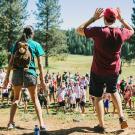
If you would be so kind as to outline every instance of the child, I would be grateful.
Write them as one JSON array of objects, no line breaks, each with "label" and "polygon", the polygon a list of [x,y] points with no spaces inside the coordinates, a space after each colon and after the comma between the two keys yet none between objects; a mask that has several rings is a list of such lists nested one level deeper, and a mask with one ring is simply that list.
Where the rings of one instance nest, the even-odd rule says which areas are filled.
[{"label": "child", "polygon": [[96,112],[95,107],[95,97],[91,95],[90,95],[89,99],[90,97],[90,102],[92,103],[93,111],[94,114]]},{"label": "child", "polygon": [[2,89],[2,98],[1,103],[3,104],[4,99],[6,98],[7,100],[8,106],[9,104],[9,91],[7,87],[6,89]]},{"label": "child", "polygon": [[85,77],[86,76],[82,76],[80,80],[80,85],[82,85],[86,91],[88,83]]},{"label": "child", "polygon": [[109,112],[109,108],[111,95],[108,93],[104,93],[103,97],[104,105],[104,110],[105,114],[108,114]]},{"label": "child", "polygon": [[80,86],[81,90],[81,94],[80,98],[81,96],[80,101],[80,105],[82,113],[83,115],[85,113],[85,109],[86,99],[86,90],[85,90],[83,85]]},{"label": "child", "polygon": [[120,89],[122,94],[122,96],[127,85],[127,82],[123,79],[120,83]]},{"label": "child", "polygon": [[57,96],[58,106],[56,110],[56,113],[59,109],[60,108],[62,107],[62,111],[63,110],[65,114],[65,103],[66,89],[65,84],[66,83],[62,82],[60,87],[57,92]]},{"label": "child", "polygon": [[71,90],[70,97],[69,95],[70,103],[70,108],[72,112],[73,110],[73,113],[76,106],[76,94],[74,90]]},{"label": "child", "polygon": [[78,110],[80,108],[80,104],[81,92],[78,80],[75,84],[74,89],[74,90],[76,94],[76,106]]},{"label": "child", "polygon": [[38,96],[41,107],[42,108],[45,106],[47,113],[48,114],[49,114],[48,107],[48,90],[46,89],[47,90],[43,90],[41,87],[38,93]]},{"label": "child", "polygon": [[132,105],[134,106],[132,106],[134,110],[135,106],[135,85],[133,85],[132,94],[131,101],[132,99]]},{"label": "child", "polygon": [[22,99],[24,103],[24,113],[27,113],[27,109],[28,103],[30,100],[30,96],[27,88],[22,88]]},{"label": "child", "polygon": [[51,82],[50,80],[49,89],[49,95],[50,103],[52,100],[52,96],[53,98],[54,104],[55,102],[55,87],[52,80]]},{"label": "child", "polygon": [[132,87],[129,85],[128,84],[124,92],[124,97],[125,105],[124,107],[125,109],[128,102],[131,110],[132,106],[131,108],[131,103],[132,91]]}]

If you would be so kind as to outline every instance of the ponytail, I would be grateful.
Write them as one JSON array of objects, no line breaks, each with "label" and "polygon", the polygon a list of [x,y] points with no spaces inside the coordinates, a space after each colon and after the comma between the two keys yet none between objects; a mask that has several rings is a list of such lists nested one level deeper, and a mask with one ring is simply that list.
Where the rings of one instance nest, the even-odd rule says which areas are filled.
[{"label": "ponytail", "polygon": [[23,31],[23,33],[19,41],[20,43],[20,41],[25,42],[27,42],[28,39],[32,37],[32,35],[34,32],[34,31],[32,26],[26,26]]},{"label": "ponytail", "polygon": [[19,41],[27,42],[28,39],[27,38],[26,34],[24,32],[23,34]]}]

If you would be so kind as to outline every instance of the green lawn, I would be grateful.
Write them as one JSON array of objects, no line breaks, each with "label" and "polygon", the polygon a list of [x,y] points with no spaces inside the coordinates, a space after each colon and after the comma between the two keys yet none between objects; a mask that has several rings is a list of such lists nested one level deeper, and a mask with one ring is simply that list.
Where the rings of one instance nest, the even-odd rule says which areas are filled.
[{"label": "green lawn", "polygon": [[[48,70],[51,72],[55,72],[56,73],[58,72],[63,73],[63,71],[71,72],[72,73],[79,72],[80,74],[84,74],[89,73],[92,61],[92,56],[88,56],[74,55],[68,55],[68,56],[65,61],[57,61],[57,60],[53,58],[49,58],[49,66]],[[128,65],[122,67],[122,73],[120,77],[123,78],[123,77],[127,77],[131,75],[135,75],[135,65],[127,66]],[[45,71],[47,70],[45,67]]]}]

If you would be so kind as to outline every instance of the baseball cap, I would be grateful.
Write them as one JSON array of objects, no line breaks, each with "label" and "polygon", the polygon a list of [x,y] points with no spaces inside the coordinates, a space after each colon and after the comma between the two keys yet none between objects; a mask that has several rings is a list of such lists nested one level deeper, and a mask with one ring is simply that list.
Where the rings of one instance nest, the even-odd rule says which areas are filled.
[{"label": "baseball cap", "polygon": [[118,13],[116,9],[112,8],[106,8],[104,12],[104,18],[105,18],[107,22],[114,22],[116,19],[118,15]]}]

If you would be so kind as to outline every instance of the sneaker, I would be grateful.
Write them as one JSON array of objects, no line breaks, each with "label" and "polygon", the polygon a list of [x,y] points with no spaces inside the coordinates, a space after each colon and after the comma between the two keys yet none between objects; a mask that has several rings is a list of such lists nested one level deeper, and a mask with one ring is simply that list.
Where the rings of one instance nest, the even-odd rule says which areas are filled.
[{"label": "sneaker", "polygon": [[98,133],[105,133],[105,128],[100,126],[101,125],[98,125],[94,127],[94,131]]},{"label": "sneaker", "polygon": [[121,127],[121,129],[124,129],[128,127],[128,126],[127,122],[124,117],[120,117],[119,120]]},{"label": "sneaker", "polygon": [[15,128],[15,123],[13,122],[14,123],[9,123],[7,127],[9,131],[10,130]]}]

